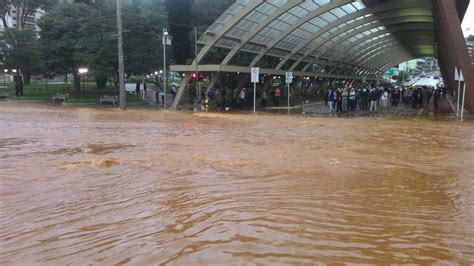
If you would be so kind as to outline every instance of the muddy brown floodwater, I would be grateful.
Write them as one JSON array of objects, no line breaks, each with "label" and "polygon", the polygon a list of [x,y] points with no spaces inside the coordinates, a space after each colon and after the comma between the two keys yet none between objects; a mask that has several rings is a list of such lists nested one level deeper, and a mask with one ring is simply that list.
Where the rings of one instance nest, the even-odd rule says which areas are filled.
[{"label": "muddy brown floodwater", "polygon": [[70,108],[0,103],[0,264],[20,265],[41,264],[55,265],[116,264],[225,265],[258,264],[312,264],[317,262],[429,264],[436,263],[474,264],[474,122],[460,123],[448,119],[409,118],[355,118],[351,119],[239,114],[198,114],[166,112],[144,109],[125,112],[106,108]]}]

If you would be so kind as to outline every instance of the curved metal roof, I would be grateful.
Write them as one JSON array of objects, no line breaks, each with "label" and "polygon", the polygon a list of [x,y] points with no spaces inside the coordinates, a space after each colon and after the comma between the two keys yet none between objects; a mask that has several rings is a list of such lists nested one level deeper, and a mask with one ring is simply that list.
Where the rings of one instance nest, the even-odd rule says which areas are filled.
[{"label": "curved metal roof", "polygon": [[276,57],[275,70],[312,72],[317,71],[324,73],[355,75],[372,75],[380,73],[390,67],[412,58],[434,56],[436,51],[431,0],[392,0],[388,1],[322,0],[237,0],[215,23],[210,26],[199,41],[202,46],[196,62],[200,64],[215,47],[224,48],[219,51],[226,51],[226,56],[219,61],[220,65],[233,65],[233,61],[243,54],[251,56],[251,61],[247,66],[259,66],[270,57]]}]

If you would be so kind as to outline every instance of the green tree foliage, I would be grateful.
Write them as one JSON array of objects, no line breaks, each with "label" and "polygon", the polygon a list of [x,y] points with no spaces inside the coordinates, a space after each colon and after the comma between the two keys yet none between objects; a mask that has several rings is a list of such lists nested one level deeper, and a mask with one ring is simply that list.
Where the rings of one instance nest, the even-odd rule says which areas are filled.
[{"label": "green tree foliage", "polygon": [[[168,30],[170,35],[172,36],[173,40],[172,50],[173,58],[176,64],[186,64],[188,60],[193,57],[192,47],[192,43],[190,39],[190,34],[193,30],[191,26],[197,25],[193,20],[193,4],[194,0],[167,0],[166,5],[168,13],[168,23],[169,21]],[[178,24],[185,25],[189,25],[189,26],[181,26]]]},{"label": "green tree foliage", "polygon": [[0,48],[4,54],[5,65],[10,68],[17,69],[21,69],[24,75],[26,84],[28,84],[30,79],[31,74],[42,71],[38,69],[39,63],[39,58],[38,41],[35,30],[29,29],[24,29],[13,28],[7,29],[3,32],[4,43],[3,41]]},{"label": "green tree foliage", "polygon": [[194,0],[193,9],[193,19],[194,21],[193,25],[198,25],[198,30],[201,32],[205,31],[209,26],[213,23],[236,1],[234,0],[222,0],[218,1],[212,0]]},{"label": "green tree foliage", "polygon": [[[106,85],[108,78],[113,77],[118,70],[117,55],[116,8],[113,1],[90,2],[86,0],[86,3],[80,2],[69,4],[59,4],[40,20],[39,25],[41,29],[41,41],[45,64],[49,70],[56,74],[62,74],[73,73],[76,91],[80,91],[78,71],[79,67],[88,67],[90,75],[94,76],[98,88],[102,88]],[[148,74],[159,68],[162,59],[161,30],[167,21],[163,5],[158,1],[134,1],[123,6],[124,40],[124,48],[126,72],[128,76]]]},{"label": "green tree foliage", "polygon": [[45,10],[48,10],[58,1],[54,0],[2,0],[0,3],[0,17],[2,21],[4,28],[7,28],[8,26],[6,22],[6,15],[10,14],[11,7],[15,7],[17,10],[18,18],[17,25],[20,29],[24,29],[26,25],[27,20],[29,15],[34,15],[38,8]]},{"label": "green tree foliage", "polygon": [[87,52],[88,48],[84,41],[88,39],[87,36],[90,36],[90,32],[88,32],[90,20],[88,18],[94,17],[93,10],[88,5],[80,3],[59,5],[54,8],[46,15],[41,18],[37,25],[41,28],[40,37],[41,46],[48,71],[57,74],[64,74],[73,73],[75,90],[79,95],[80,91],[80,79],[78,69],[85,64],[88,57]]},{"label": "green tree foliage", "polygon": [[161,4],[161,1],[134,1],[130,4],[125,6],[123,14],[124,32],[125,71],[127,76],[149,74],[159,69],[162,64],[162,40],[161,42],[162,29],[167,21],[165,6]]}]

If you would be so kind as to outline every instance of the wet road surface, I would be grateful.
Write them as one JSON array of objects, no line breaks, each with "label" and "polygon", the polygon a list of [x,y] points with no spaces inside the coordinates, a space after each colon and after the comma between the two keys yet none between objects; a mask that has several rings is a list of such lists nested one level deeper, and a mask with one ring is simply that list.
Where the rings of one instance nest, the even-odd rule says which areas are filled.
[{"label": "wet road surface", "polygon": [[474,263],[474,123],[457,123],[448,118],[355,118],[351,119],[269,115],[177,113],[143,109],[124,112],[108,108],[74,108],[27,105],[18,106],[2,103],[0,107],[0,264],[18,265],[39,264],[57,265],[72,264],[167,264],[174,265],[311,264],[316,262],[375,263]]}]

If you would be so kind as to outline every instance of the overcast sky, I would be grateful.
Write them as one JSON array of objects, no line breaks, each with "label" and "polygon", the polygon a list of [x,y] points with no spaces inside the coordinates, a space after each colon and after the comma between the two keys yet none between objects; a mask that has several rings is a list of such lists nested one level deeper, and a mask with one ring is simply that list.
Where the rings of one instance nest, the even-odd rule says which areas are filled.
[{"label": "overcast sky", "polygon": [[474,35],[474,1],[471,1],[466,14],[464,18],[462,26],[464,33],[465,36],[468,36],[469,34]]}]

